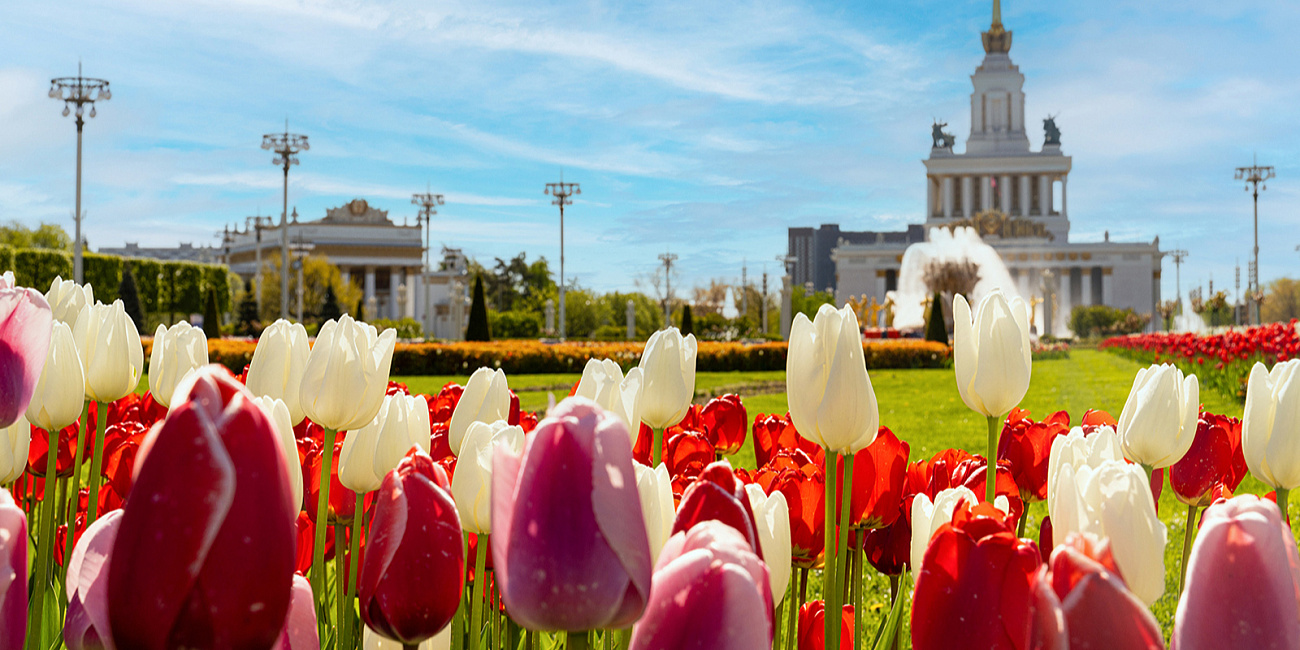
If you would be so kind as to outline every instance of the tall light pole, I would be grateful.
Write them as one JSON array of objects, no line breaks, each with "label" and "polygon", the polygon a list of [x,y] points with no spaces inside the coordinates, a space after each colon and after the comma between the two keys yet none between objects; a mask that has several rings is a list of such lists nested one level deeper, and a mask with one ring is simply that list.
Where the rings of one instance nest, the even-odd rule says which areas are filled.
[{"label": "tall light pole", "polygon": [[83,283],[82,235],[81,228],[83,214],[81,208],[82,135],[84,124],[85,104],[91,104],[87,115],[91,118],[96,117],[95,102],[111,100],[111,91],[107,80],[83,77],[81,73],[81,65],[79,61],[77,77],[52,78],[49,93],[50,98],[61,100],[66,103],[62,113],[65,117],[74,112],[77,133],[75,209],[74,220],[75,224],[74,255],[74,281],[79,284]]},{"label": "tall light pole", "polygon": [[283,166],[283,208],[281,218],[281,251],[282,255],[281,274],[280,317],[287,320],[289,316],[288,277],[289,261],[288,212],[287,196],[290,166],[300,164],[296,154],[309,150],[308,135],[292,134],[288,131],[288,121],[286,118],[285,133],[264,134],[261,149],[273,151],[276,155],[271,164]]},{"label": "tall light pole", "polygon": [[1251,324],[1259,325],[1260,321],[1259,289],[1258,280],[1259,251],[1258,228],[1258,197],[1261,189],[1266,189],[1266,181],[1276,175],[1273,166],[1258,166],[1257,158],[1253,158],[1252,165],[1248,167],[1238,167],[1235,171],[1235,180],[1245,181],[1245,191],[1252,191],[1254,207],[1254,243],[1252,259],[1249,266],[1247,293]]},{"label": "tall light pole", "polygon": [[1187,257],[1188,251],[1181,249],[1176,249],[1167,253],[1175,263],[1176,269],[1176,308],[1181,308],[1181,278],[1180,273],[1182,261]]},{"label": "tall light pole", "polygon": [[544,193],[554,197],[552,204],[559,206],[560,218],[560,272],[559,295],[559,338],[563,341],[566,337],[566,318],[564,266],[564,206],[573,204],[569,196],[581,194],[579,183],[566,183],[562,181],[557,183],[546,183]]},{"label": "tall light pole", "polygon": [[673,263],[678,259],[677,255],[669,252],[665,252],[657,257],[663,262],[665,270],[665,298],[664,302],[665,316],[665,328],[672,327],[671,312],[671,271]]},{"label": "tall light pole", "polygon": [[431,254],[430,245],[431,217],[437,214],[436,206],[444,205],[444,198],[442,194],[435,194],[428,191],[422,194],[413,194],[412,203],[421,207],[417,217],[417,223],[423,222],[425,231],[425,258],[424,263],[426,271],[430,269],[430,260]]}]

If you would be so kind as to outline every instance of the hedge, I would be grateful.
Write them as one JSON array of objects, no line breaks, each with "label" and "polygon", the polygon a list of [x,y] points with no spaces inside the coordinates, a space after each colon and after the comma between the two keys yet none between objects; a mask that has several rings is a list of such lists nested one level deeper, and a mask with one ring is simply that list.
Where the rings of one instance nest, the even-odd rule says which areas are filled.
[{"label": "hedge", "polygon": [[[488,342],[430,343],[396,344],[390,373],[395,376],[424,375],[467,375],[481,366],[500,368],[511,374],[562,373],[580,373],[588,359],[611,358],[626,370],[638,365],[644,344],[623,342],[571,342],[551,344],[530,340],[509,340]],[[697,371],[738,371],[785,370],[788,344],[782,342],[749,344],[702,341],[698,343]],[[868,369],[943,368],[950,362],[950,347],[944,344],[913,339],[893,339],[864,343],[864,356]],[[257,341],[241,339],[209,340],[209,359],[239,374],[250,361]],[[145,356],[150,354],[151,338],[144,338]]]}]

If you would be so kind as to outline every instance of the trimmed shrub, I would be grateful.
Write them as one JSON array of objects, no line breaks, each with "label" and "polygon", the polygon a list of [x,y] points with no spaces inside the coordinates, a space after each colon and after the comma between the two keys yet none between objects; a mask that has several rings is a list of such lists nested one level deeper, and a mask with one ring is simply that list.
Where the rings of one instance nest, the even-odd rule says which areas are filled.
[{"label": "trimmed shrub", "polygon": [[926,328],[925,340],[930,341],[947,344],[948,338],[943,310],[943,301],[940,293],[935,291]]},{"label": "trimmed shrub", "polygon": [[491,340],[490,329],[487,312],[482,279],[481,275],[476,277],[468,323],[465,336],[465,341],[486,342]]},{"label": "trimmed shrub", "polygon": [[123,302],[125,312],[135,324],[138,331],[144,331],[145,321],[138,294],[136,285],[130,264],[122,264],[121,282],[118,291],[119,297]]},{"label": "trimmed shrub", "polygon": [[109,305],[120,297],[120,288],[123,281],[122,277],[123,259],[119,257],[88,252],[83,254],[83,277],[86,283],[92,287],[95,299]]},{"label": "trimmed shrub", "polygon": [[528,311],[511,310],[502,312],[489,311],[490,331],[502,338],[519,339],[536,338],[540,336],[543,324],[543,315]]}]

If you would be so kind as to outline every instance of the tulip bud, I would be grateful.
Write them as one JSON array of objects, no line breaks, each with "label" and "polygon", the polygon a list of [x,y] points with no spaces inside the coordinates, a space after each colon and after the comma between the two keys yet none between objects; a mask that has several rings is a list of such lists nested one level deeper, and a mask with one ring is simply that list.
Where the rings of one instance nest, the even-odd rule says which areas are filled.
[{"label": "tulip bud", "polygon": [[28,605],[28,536],[26,516],[16,504],[8,490],[0,488],[0,650],[20,650],[26,640]]},{"label": "tulip bud", "polygon": [[114,646],[110,633],[107,590],[111,553],[121,521],[122,510],[115,510],[105,514],[89,526],[76,544],[68,566],[66,589],[68,605],[62,637],[70,650],[103,648],[113,650]]},{"label": "tulip bud", "polygon": [[1031,350],[1029,336],[1029,314],[1024,301],[1017,296],[1008,301],[996,287],[981,299],[973,320],[970,307],[965,297],[957,293],[953,303],[954,335],[953,353],[955,374],[960,395],[969,408],[987,417],[1002,417],[1022,400],[1029,386],[1031,374]]},{"label": "tulip bud", "polygon": [[654,333],[645,345],[639,365],[644,386],[640,402],[640,419],[654,429],[664,429],[681,421],[689,408],[694,395],[697,343],[692,333],[683,337],[677,328],[671,327]]},{"label": "tulip bud", "polygon": [[1168,467],[1182,458],[1190,447],[1195,436],[1199,406],[1199,390],[1196,375],[1185,375],[1175,366],[1164,364],[1151,366],[1138,371],[1116,427],[1124,455],[1129,460],[1154,469]]},{"label": "tulip bud", "polygon": [[0,346],[7,351],[0,360],[0,383],[7,388],[0,392],[0,427],[9,427],[21,417],[30,403],[47,356],[52,330],[52,317],[50,308],[44,297],[34,290],[14,286],[12,272],[6,272],[0,279]]},{"label": "tulip bud", "polygon": [[379,488],[385,475],[395,467],[413,446],[428,452],[430,440],[427,400],[423,395],[414,398],[403,394],[384,396],[379,412],[371,422],[360,428],[350,432],[344,441],[338,463],[340,484],[354,492],[370,492]]},{"label": "tulip bud", "polygon": [[98,303],[83,310],[73,328],[73,334],[85,376],[85,398],[96,402],[111,403],[134,391],[138,385],[144,369],[144,360],[142,344],[134,322],[125,312],[121,299],[109,305]]},{"label": "tulip bud", "polygon": [[737,480],[729,463],[724,460],[709,464],[694,481],[684,490],[673,525],[673,533],[688,531],[697,524],[709,520],[717,520],[735,528],[749,543],[753,552],[763,558],[757,525],[745,487]]},{"label": "tulip bud", "polygon": [[114,642],[120,648],[221,647],[269,647],[280,638],[290,603],[296,538],[291,492],[281,444],[274,426],[244,387],[219,366],[204,366],[182,382],[175,394],[180,405],[149,433],[141,448],[136,479],[124,508],[108,571],[109,620]]},{"label": "tulip bud", "polygon": [[1185,590],[1177,609],[1171,647],[1186,650],[1217,648],[1300,648],[1300,557],[1292,530],[1274,504],[1253,495],[1241,495],[1207,507],[1188,560]]},{"label": "tulip bud", "polygon": [[321,327],[303,373],[300,396],[303,413],[314,422],[329,429],[352,431],[370,423],[379,411],[386,392],[397,330],[387,329],[380,335],[372,325],[356,321],[346,314],[337,321],[329,320]]},{"label": "tulip bud", "polygon": [[18,420],[8,427],[0,429],[0,485],[7,485],[21,477],[29,461],[29,452],[31,437],[31,425],[25,418],[20,416]]},{"label": "tulip bud", "polygon": [[823,304],[812,322],[803,314],[797,315],[792,326],[787,361],[787,391],[791,418],[800,435],[818,445],[844,455],[854,454],[872,443],[879,427],[879,414],[875,393],[866,369],[860,331],[856,315],[849,306],[839,310]]},{"label": "tulip bud", "polygon": [[[805,603],[799,608],[798,621],[797,650],[825,650],[825,600],[814,600]],[[841,607],[841,617],[840,650],[854,650],[854,608],[850,603]]]},{"label": "tulip bud", "polygon": [[464,585],[464,557],[462,549],[462,532],[445,473],[421,450],[413,450],[383,480],[359,577],[360,612],[366,625],[385,637],[410,645],[421,643],[447,627],[459,605]]},{"label": "tulip bud", "polygon": [[[934,534],[945,524],[949,523],[959,505],[963,503],[973,507],[980,503],[980,499],[968,488],[960,486],[939,491],[932,502],[926,494],[917,494],[912,504],[911,519],[912,534],[910,548],[910,564],[915,577],[922,569],[922,563]],[[1007,497],[1000,495],[995,498],[994,506],[1005,515],[1009,512],[1010,506]]]},{"label": "tulip bud", "polygon": [[1300,486],[1300,358],[1275,364],[1271,372],[1261,363],[1256,362],[1249,376],[1242,428],[1242,445],[1246,461],[1252,475],[1276,489],[1290,490]]},{"label": "tulip bud", "polygon": [[150,391],[155,401],[168,408],[172,402],[172,395],[183,377],[194,370],[208,363],[207,339],[202,329],[193,327],[187,321],[179,321],[169,329],[160,324],[155,332],[150,358],[148,375]]},{"label": "tulip bud", "polygon": [[780,601],[785,595],[791,573],[792,551],[790,520],[790,511],[783,493],[776,491],[769,495],[765,494],[760,486],[748,483],[745,487],[757,524],[762,554],[769,571],[771,592],[774,601]]},{"label": "tulip bud", "polygon": [[476,422],[471,423],[458,454],[456,469],[451,482],[451,492],[456,504],[464,531],[477,534],[491,534],[492,484],[493,453],[497,445],[503,445],[514,455],[522,454],[524,444],[524,431],[518,426],[511,426],[502,420],[491,424]]},{"label": "tulip bud", "polygon": [[463,443],[464,437],[471,423],[478,422],[490,423],[508,419],[510,408],[510,394],[504,371],[480,368],[472,374],[463,391],[450,419],[448,435],[453,452],[458,452]]},{"label": "tulip bud", "polygon": [[622,420],[631,433],[638,432],[641,423],[640,404],[644,389],[642,370],[638,368],[630,369],[625,378],[619,365],[610,359],[601,360],[589,359],[573,396],[590,399]]},{"label": "tulip bud", "polygon": [[584,398],[570,398],[557,405],[527,438],[522,458],[499,446],[495,451],[493,470],[493,506],[491,548],[499,589],[507,610],[522,626],[535,630],[584,630],[627,626],[640,618],[650,591],[651,567],[649,543],[632,467],[630,439],[623,422]]},{"label": "tulip bud", "polygon": [[704,521],[687,532],[676,533],[666,545],[656,569],[645,614],[635,627],[630,646],[630,650],[667,650],[690,647],[723,650],[748,650],[771,647],[773,636],[773,608],[767,568],[742,536],[732,528],[715,521]]},{"label": "tulip bud", "polygon": [[279,319],[264,330],[260,336],[248,368],[245,384],[254,395],[271,397],[282,400],[288,408],[291,422],[295,427],[305,418],[300,395],[303,377],[310,353],[307,333],[303,325]]},{"label": "tulip bud", "polygon": [[265,397],[256,397],[252,400],[264,410],[267,417],[275,427],[289,474],[288,478],[293,500],[293,506],[298,509],[294,511],[295,518],[303,506],[303,483],[302,470],[299,458],[297,444],[287,407],[282,400]]},{"label": "tulip bud", "polygon": [[84,399],[85,381],[81,363],[70,326],[61,321],[54,321],[50,344],[44,365],[27,409],[27,420],[47,431],[56,431],[73,424],[81,415]]},{"label": "tulip bud", "polygon": [[50,306],[54,320],[64,322],[71,328],[76,322],[81,312],[87,307],[95,304],[91,284],[78,285],[74,280],[65,280],[60,276],[56,276],[45,295],[46,300]]}]

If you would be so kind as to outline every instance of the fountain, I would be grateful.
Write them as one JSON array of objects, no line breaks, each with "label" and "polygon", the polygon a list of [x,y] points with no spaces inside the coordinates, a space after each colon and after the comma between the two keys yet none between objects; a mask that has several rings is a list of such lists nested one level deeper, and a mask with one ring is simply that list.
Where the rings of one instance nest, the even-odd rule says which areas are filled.
[{"label": "fountain", "polygon": [[[924,322],[925,300],[933,294],[924,281],[925,268],[933,261],[950,262],[970,261],[979,268],[979,280],[969,298],[972,305],[994,288],[1000,288],[1008,298],[1020,295],[1019,290],[998,253],[980,238],[972,227],[959,227],[951,230],[940,227],[929,230],[929,241],[913,244],[906,249],[902,258],[897,288],[892,297],[895,304],[893,326],[901,330],[923,328]],[[1041,331],[1041,309],[1035,318]],[[1063,327],[1055,331],[1064,331]]]},{"label": "fountain", "polygon": [[1173,318],[1172,330],[1175,332],[1186,333],[1203,333],[1207,328],[1204,320],[1201,315],[1193,311],[1190,307],[1186,298],[1180,298],[1179,303],[1179,312]]}]

